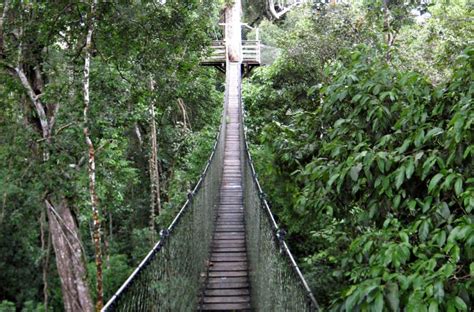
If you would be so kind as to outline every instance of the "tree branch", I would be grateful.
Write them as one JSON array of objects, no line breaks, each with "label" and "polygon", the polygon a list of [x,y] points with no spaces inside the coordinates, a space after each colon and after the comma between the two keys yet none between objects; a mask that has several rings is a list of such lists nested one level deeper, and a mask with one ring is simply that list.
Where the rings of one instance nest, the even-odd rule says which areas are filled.
[{"label": "tree branch", "polygon": [[2,15],[0,19],[0,56],[4,57],[3,52],[5,47],[4,44],[4,22],[7,16],[9,9],[9,0],[5,0],[4,3]]}]

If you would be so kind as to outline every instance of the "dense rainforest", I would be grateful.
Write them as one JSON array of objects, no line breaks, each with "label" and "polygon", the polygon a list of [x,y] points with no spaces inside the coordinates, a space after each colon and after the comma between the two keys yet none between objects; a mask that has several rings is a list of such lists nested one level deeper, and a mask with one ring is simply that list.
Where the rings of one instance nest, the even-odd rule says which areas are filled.
[{"label": "dense rainforest", "polygon": [[[474,29],[474,5],[468,0],[436,1],[365,0],[349,1],[311,1],[276,19],[269,8],[273,1],[244,1],[244,22],[259,28],[264,66],[253,69],[243,86],[246,128],[252,156],[266,195],[322,311],[471,311],[474,306],[474,111],[473,103]],[[0,9],[0,311],[91,311],[102,306],[123,283],[177,213],[209,157],[221,119],[225,77],[217,70],[198,65],[212,40],[220,39],[219,14],[228,1],[152,1],[125,3],[95,1],[54,3],[4,0]]]}]

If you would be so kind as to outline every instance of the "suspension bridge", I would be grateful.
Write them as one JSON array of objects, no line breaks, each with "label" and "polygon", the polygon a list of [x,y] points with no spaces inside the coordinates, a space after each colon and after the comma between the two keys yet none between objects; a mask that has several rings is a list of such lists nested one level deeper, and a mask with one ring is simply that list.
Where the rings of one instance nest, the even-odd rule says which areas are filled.
[{"label": "suspension bridge", "polygon": [[220,128],[210,156],[197,184],[189,194],[187,200],[169,227],[160,233],[161,238],[131,275],[106,304],[102,311],[317,311],[318,305],[285,240],[284,231],[279,228],[258,180],[244,130],[244,112],[241,93],[241,80],[247,65],[255,66],[259,64],[259,40],[252,42],[252,49],[245,48],[246,43],[241,40],[240,12],[229,13],[229,22],[233,19],[234,27],[226,27],[226,40],[215,46],[216,51],[204,63],[215,66],[226,73],[226,87],[224,105]]}]

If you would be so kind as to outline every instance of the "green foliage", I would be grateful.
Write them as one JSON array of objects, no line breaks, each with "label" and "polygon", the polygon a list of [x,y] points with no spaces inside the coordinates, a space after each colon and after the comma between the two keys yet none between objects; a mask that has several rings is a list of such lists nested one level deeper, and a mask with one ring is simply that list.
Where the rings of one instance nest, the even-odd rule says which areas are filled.
[{"label": "green foliage", "polygon": [[[103,274],[104,280],[104,297],[109,298],[119,289],[123,282],[132,272],[134,268],[128,264],[128,257],[125,255],[116,254],[111,256],[104,259],[104,270]],[[96,283],[95,276],[96,267],[95,266],[95,262],[88,263],[88,270],[90,277],[91,275],[90,284],[93,285]],[[96,292],[93,292],[92,296],[96,296]],[[92,286],[91,289],[95,289]]]},{"label": "green foliage", "polygon": [[[94,33],[90,88],[91,94],[90,126],[91,136],[96,149],[97,184],[103,228],[104,262],[110,261],[110,269],[105,270],[104,283],[106,299],[116,290],[150,247],[149,234],[149,178],[148,165],[150,130],[150,102],[155,101],[158,134],[160,173],[164,211],[158,222],[169,222],[183,199],[176,194],[186,190],[184,181],[195,181],[207,158],[217,129],[215,116],[220,110],[222,97],[218,91],[221,78],[210,69],[199,68],[200,56],[211,39],[209,35],[218,16],[217,1],[192,1],[182,2],[118,4],[102,2],[98,5],[97,26]],[[18,309],[41,310],[35,303],[43,300],[42,269],[47,252],[41,249],[40,232],[40,217],[44,207],[44,197],[52,193],[67,198],[79,225],[87,263],[93,262],[94,252],[90,237],[91,214],[87,172],[87,149],[84,141],[82,85],[85,20],[89,7],[84,3],[57,4],[12,2],[0,31],[2,39],[0,70],[0,239],[0,299],[14,302]],[[9,70],[7,64],[15,64],[19,58],[29,80],[37,74],[32,69],[38,69],[45,83],[39,98],[45,105],[60,104],[50,145],[41,139],[36,112],[19,80]],[[49,308],[61,311],[61,285],[55,268],[54,253],[50,252],[48,278]],[[178,98],[184,103],[187,119],[185,128]],[[94,267],[90,267],[90,284],[94,285]],[[18,39],[22,41],[23,54],[18,55]],[[155,92],[150,92],[150,79],[155,80]],[[43,153],[47,149],[50,158],[44,162]]]},{"label": "green foliage", "polygon": [[[427,32],[432,25],[451,33],[452,51],[440,48],[436,53],[436,67],[431,66],[433,60],[407,56],[423,43],[401,40],[393,54],[393,63],[388,65],[378,43],[383,38],[376,36],[347,37],[348,29],[357,25],[357,17],[352,16],[341,30],[347,39],[326,48],[313,42],[321,38],[330,38],[337,21],[328,19],[323,30],[297,24],[287,37],[297,34],[272,66],[258,70],[244,90],[251,145],[258,172],[280,221],[287,227],[290,244],[300,258],[307,277],[319,301],[325,308],[340,311],[456,311],[468,311],[473,305],[474,286],[472,282],[474,229],[473,222],[474,188],[472,174],[474,170],[472,125],[474,121],[472,70],[474,62],[474,48],[463,37],[469,26],[455,32],[432,20],[415,28]],[[305,48],[301,58],[292,58],[292,53],[301,43]],[[352,48],[341,54],[340,49],[358,42],[367,44]],[[404,21],[398,25],[401,36],[405,35]],[[450,46],[449,40],[436,39],[440,44]],[[431,46],[425,46],[421,53],[427,53]],[[422,74],[405,69],[415,69]]]},{"label": "green foliage", "polygon": [[186,136],[178,148],[183,151],[185,156],[180,159],[176,165],[177,169],[173,172],[173,176],[169,180],[168,188],[169,200],[164,205],[164,210],[162,214],[158,219],[159,224],[163,229],[168,226],[187,198],[187,193],[193,189],[192,183],[197,182],[213,147],[221,118],[222,111],[220,108],[215,110],[209,120],[209,125],[205,127],[198,133],[191,133]]},{"label": "green foliage", "polygon": [[[340,294],[332,300],[333,308],[351,311],[355,309],[381,311],[384,306],[396,311],[400,305],[409,311],[431,306],[444,310],[454,305],[460,310],[471,305],[473,289],[470,266],[474,259],[474,229],[472,218],[474,205],[472,124],[474,120],[472,101],[474,87],[471,77],[474,60],[474,48],[467,49],[458,59],[452,80],[445,85],[434,88],[420,74],[401,72],[389,67],[366,48],[362,47],[344,55],[341,59],[352,61],[338,62],[327,68],[331,83],[319,89],[321,102],[314,112],[298,112],[290,115],[289,126],[274,122],[263,129],[262,138],[272,137],[272,141],[263,140],[279,153],[280,160],[291,167],[300,166],[295,172],[292,207],[286,207],[281,216],[290,227],[290,233],[303,240],[308,268],[319,272],[325,267],[332,268],[321,281],[331,280],[339,285],[348,285],[334,290]],[[314,280],[316,290],[327,285]],[[306,154],[312,155],[309,161],[302,158]]]},{"label": "green foliage", "polygon": [[470,19],[472,15],[472,8],[466,4],[458,3],[452,0],[450,4],[439,2],[429,7],[430,18],[421,19],[418,23],[402,27],[395,42],[398,54],[398,59],[393,62],[398,67],[403,68],[404,70],[417,71],[429,76],[430,80],[435,84],[443,83],[451,76],[453,67],[457,56],[472,42],[472,34],[474,31],[474,26]]},{"label": "green foliage", "polygon": [[16,310],[15,304],[11,302],[4,300],[1,302],[0,303],[0,311],[3,312],[15,312]]},{"label": "green foliage", "polygon": [[43,304],[39,303],[36,303],[32,301],[28,301],[26,302],[25,302],[24,306],[21,311],[24,312],[45,312],[46,310]]}]

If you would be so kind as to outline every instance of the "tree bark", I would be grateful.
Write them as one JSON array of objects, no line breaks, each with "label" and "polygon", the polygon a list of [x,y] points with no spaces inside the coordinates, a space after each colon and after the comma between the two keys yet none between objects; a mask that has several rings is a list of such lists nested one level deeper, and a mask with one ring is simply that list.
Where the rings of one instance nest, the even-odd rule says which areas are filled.
[{"label": "tree bark", "polygon": [[50,260],[51,241],[51,237],[50,232],[47,227],[46,218],[46,214],[45,209],[42,209],[40,217],[40,229],[41,247],[43,254],[42,264],[43,268],[42,276],[43,280],[43,303],[45,311],[48,311],[49,296],[48,283],[49,264]]},{"label": "tree bark", "polygon": [[[226,28],[226,39],[228,59],[229,62],[242,62],[241,44],[241,21],[242,9],[240,0],[234,0],[231,6],[227,6],[225,10]],[[239,40],[228,40],[235,38],[240,38]]]},{"label": "tree bark", "polygon": [[386,57],[386,62],[390,64],[391,58],[391,46],[392,48],[394,42],[395,36],[392,32],[391,24],[390,19],[390,10],[389,6],[390,4],[390,0],[384,0],[383,4],[384,20],[384,28],[387,46]]},{"label": "tree bark", "polygon": [[2,14],[0,18],[0,58],[3,58],[4,56],[4,25],[6,18],[8,14],[9,6],[9,0],[5,0],[3,4],[3,7]]},{"label": "tree bark", "polygon": [[90,135],[88,114],[90,106],[90,88],[89,90],[90,74],[91,53],[92,45],[92,37],[94,29],[97,0],[94,0],[91,4],[90,21],[86,38],[84,72],[83,84],[84,102],[84,109],[83,113],[84,123],[84,127],[83,131],[88,149],[88,163],[89,189],[93,221],[93,238],[95,250],[96,276],[96,285],[97,293],[96,310],[99,311],[103,308],[103,285],[102,262],[101,229],[101,224],[98,206],[98,197],[96,191],[96,176],[95,153],[95,148]]},{"label": "tree bark", "polygon": [[52,199],[46,199],[45,202],[49,223],[49,227],[56,256],[57,269],[60,277],[65,311],[72,312],[80,311],[89,312],[93,311],[93,303],[89,291],[87,283],[87,272],[83,261],[84,257],[83,250],[79,236],[79,230],[77,224],[67,201],[63,199],[56,204],[54,204]]},{"label": "tree bark", "polygon": [[[185,131],[191,130],[191,125],[186,111],[186,107],[184,101],[180,98],[178,98],[177,103],[178,101],[178,105],[182,113],[183,121],[183,127]],[[189,128],[188,126],[189,124]]]},{"label": "tree bark", "polygon": [[[161,212],[161,204],[160,183],[160,179],[158,161],[158,150],[157,133],[155,115],[155,102],[152,97],[150,104],[150,115],[151,113],[150,130],[151,134],[150,135],[151,150],[149,162],[150,180],[151,189],[150,208],[150,222],[151,240],[153,244],[156,240],[156,232],[155,223],[156,211],[159,215]],[[154,89],[154,81],[150,76],[150,90],[153,95]]]}]

